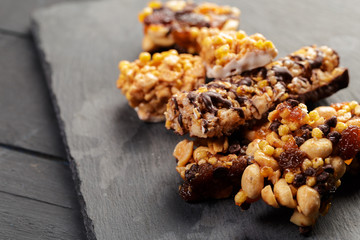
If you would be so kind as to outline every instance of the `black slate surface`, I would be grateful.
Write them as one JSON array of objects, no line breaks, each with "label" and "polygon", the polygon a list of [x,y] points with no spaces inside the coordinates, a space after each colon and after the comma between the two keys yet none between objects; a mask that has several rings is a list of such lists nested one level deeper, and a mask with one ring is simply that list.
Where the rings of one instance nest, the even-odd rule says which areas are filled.
[{"label": "black slate surface", "polygon": [[[296,227],[287,221],[292,213],[285,209],[273,209],[260,202],[254,204],[246,213],[234,206],[232,199],[194,204],[184,203],[177,194],[177,186],[181,181],[175,170],[175,161],[171,155],[175,144],[182,138],[165,129],[162,124],[147,124],[138,120],[135,113],[127,104],[126,100],[114,86],[118,75],[117,63],[122,59],[134,60],[140,51],[142,31],[136,14],[145,5],[143,1],[107,1],[78,4],[63,4],[37,12],[34,16],[34,30],[57,110],[66,142],[83,209],[89,238],[108,239],[301,239]],[[342,64],[350,69],[351,83],[349,88],[322,102],[326,103],[349,100],[360,100],[357,92],[360,60],[357,51],[360,45],[358,27],[360,12],[355,1],[329,1],[311,0],[294,2],[277,0],[271,1],[222,1],[242,9],[242,28],[249,33],[260,32],[275,42],[281,57],[303,45],[326,44],[336,49],[341,56]],[[360,216],[358,205],[360,198],[358,187],[348,180],[348,187],[343,187],[328,214],[320,218],[310,239],[357,239],[360,233],[358,220]]]},{"label": "black slate surface", "polygon": [[47,90],[45,80],[41,70],[40,60],[36,54],[36,50],[30,37],[21,38],[16,36],[11,36],[0,33],[0,80],[1,84],[0,91],[0,108],[2,112],[0,115],[0,143],[23,148],[36,152],[58,157],[65,157],[64,147],[59,132],[58,126],[54,112],[52,108],[50,97]]}]

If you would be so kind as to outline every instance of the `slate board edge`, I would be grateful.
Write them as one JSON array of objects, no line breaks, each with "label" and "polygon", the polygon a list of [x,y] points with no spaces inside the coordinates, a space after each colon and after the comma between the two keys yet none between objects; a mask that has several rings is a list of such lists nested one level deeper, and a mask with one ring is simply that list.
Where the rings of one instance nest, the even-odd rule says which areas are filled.
[{"label": "slate board edge", "polygon": [[52,74],[52,70],[50,64],[46,61],[46,57],[44,52],[42,49],[42,43],[40,37],[40,28],[36,20],[36,11],[32,17],[30,30],[34,38],[35,46],[41,62],[41,66],[46,80],[46,85],[50,95],[51,100],[59,127],[61,136],[65,149],[66,153],[66,157],[69,162],[73,180],[75,184],[75,188],[79,202],[80,206],[81,213],[83,220],[85,228],[86,234],[87,239],[92,240],[96,240],[96,237],[94,227],[92,220],[88,215],[86,209],[86,203],[83,196],[81,192],[81,181],[79,177],[77,168],[76,163],[71,155],[65,131],[65,123],[61,118],[61,114],[59,104],[58,106],[57,98],[51,87],[52,83],[52,79],[51,78]]}]

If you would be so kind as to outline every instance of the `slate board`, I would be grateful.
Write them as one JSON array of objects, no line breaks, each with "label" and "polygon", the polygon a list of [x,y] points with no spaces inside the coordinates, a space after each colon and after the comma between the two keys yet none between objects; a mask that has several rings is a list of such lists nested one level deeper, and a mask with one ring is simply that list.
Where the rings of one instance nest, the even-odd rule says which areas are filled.
[{"label": "slate board", "polygon": [[[139,121],[135,113],[127,104],[126,100],[114,86],[118,75],[117,62],[123,59],[134,60],[141,50],[142,29],[137,20],[137,14],[146,2],[125,0],[75,4],[63,4],[39,11],[34,16],[33,31],[36,37],[53,96],[53,100],[59,117],[82,207],[89,239],[276,239],[301,239],[296,227],[289,222],[291,211],[284,209],[273,209],[260,202],[253,204],[250,210],[243,212],[235,206],[232,199],[205,202],[200,204],[188,204],[178,196],[177,190],[181,180],[175,170],[175,161],[172,155],[173,148],[182,138],[165,129],[162,124],[150,124]],[[221,1],[242,8],[242,28],[250,34],[260,32],[273,41],[279,50],[279,55],[283,56],[305,45],[316,44],[326,44],[336,49],[341,57],[342,65],[349,67],[352,81],[348,89],[340,92],[322,103],[359,99],[357,93],[360,60],[357,51],[360,47],[358,27],[360,20],[360,11],[355,0],[343,1],[330,0],[325,3],[319,0],[297,1]],[[348,181],[350,188],[342,188],[329,213],[319,219],[311,238],[318,239],[357,239],[360,234],[359,224],[360,212],[358,208],[360,197],[358,188]]]}]

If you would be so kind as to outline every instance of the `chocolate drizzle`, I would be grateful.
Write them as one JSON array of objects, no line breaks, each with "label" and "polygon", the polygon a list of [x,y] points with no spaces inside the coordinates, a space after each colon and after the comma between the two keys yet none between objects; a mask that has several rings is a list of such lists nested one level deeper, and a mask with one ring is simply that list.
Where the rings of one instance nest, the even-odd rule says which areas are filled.
[{"label": "chocolate drizzle", "polygon": [[322,52],[317,49],[316,50],[316,58],[313,60],[309,60],[309,61],[311,68],[320,68],[322,64],[324,57]]},{"label": "chocolate drizzle", "polygon": [[233,105],[232,104],[230,100],[226,99],[219,94],[219,93],[211,91],[209,91],[207,92],[201,93],[199,97],[204,104],[207,110],[212,113],[216,113],[218,111],[218,107],[223,106],[221,107],[229,108]]},{"label": "chocolate drizzle", "polygon": [[145,17],[144,22],[144,24],[148,25],[153,24],[162,24],[167,25],[172,23],[175,18],[175,16],[174,12],[170,9],[165,7],[160,7],[162,8],[155,9],[154,8],[153,13]]},{"label": "chocolate drizzle", "polygon": [[273,66],[272,69],[275,73],[276,78],[277,76],[278,81],[282,81],[286,83],[289,83],[294,78],[288,69],[289,68],[277,66]]}]

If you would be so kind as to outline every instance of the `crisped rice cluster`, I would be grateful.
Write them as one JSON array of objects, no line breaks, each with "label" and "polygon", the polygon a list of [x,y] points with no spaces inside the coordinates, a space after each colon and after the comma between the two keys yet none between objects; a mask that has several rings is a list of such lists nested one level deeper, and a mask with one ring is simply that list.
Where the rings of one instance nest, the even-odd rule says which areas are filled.
[{"label": "crisped rice cluster", "polygon": [[130,105],[135,108],[140,119],[146,121],[156,122],[164,120],[164,113],[166,109],[166,104],[172,95],[180,91],[189,91],[196,88],[205,82],[205,71],[200,57],[187,54],[178,54],[176,50],[170,50],[162,53],[156,53],[152,56],[146,52],[141,53],[138,60],[133,62],[121,61],[119,67],[121,73],[117,82],[117,87],[120,88],[128,100]]}]

